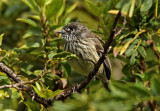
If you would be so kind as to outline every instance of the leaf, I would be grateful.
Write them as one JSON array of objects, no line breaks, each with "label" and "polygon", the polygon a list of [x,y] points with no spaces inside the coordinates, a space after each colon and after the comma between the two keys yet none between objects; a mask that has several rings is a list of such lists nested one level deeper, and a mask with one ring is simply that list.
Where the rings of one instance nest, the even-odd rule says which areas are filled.
[{"label": "leaf", "polygon": [[57,24],[59,25],[55,25],[51,26],[49,31],[51,32],[52,31],[60,27],[64,26],[64,24]]},{"label": "leaf", "polygon": [[38,28],[34,27],[28,30],[27,31],[22,37],[22,38],[26,38],[34,36],[41,37],[42,35],[42,31]]},{"label": "leaf", "polygon": [[121,49],[120,54],[121,55],[124,53],[129,46],[131,42],[132,41],[128,41]]},{"label": "leaf", "polygon": [[42,89],[38,82],[35,82],[36,86],[39,91],[42,91]]},{"label": "leaf", "polygon": [[45,98],[54,98],[54,97],[64,91],[62,90],[57,90],[53,92],[54,91],[48,89],[44,92]]},{"label": "leaf", "polygon": [[34,11],[38,13],[39,13],[39,9],[38,8],[33,1],[34,0],[22,0],[24,3]]},{"label": "leaf", "polygon": [[132,0],[132,1],[129,13],[129,17],[132,17],[133,15],[135,4],[135,0]]},{"label": "leaf", "polygon": [[36,42],[34,43],[30,42],[32,43],[28,43],[20,47],[21,48],[25,49],[32,48],[36,48],[40,47],[40,43]]},{"label": "leaf", "polygon": [[140,53],[143,58],[145,58],[147,55],[145,50],[144,47],[140,46],[138,48],[138,52]]},{"label": "leaf", "polygon": [[37,3],[36,4],[40,6],[44,6],[45,5],[45,1],[47,0],[33,0]]},{"label": "leaf", "polygon": [[113,50],[113,54],[115,58],[116,57],[120,51],[122,47],[123,46],[115,46]]},{"label": "leaf", "polygon": [[130,64],[133,65],[135,64],[136,60],[136,58],[135,58],[138,54],[137,50],[136,52],[135,50],[130,59]]},{"label": "leaf", "polygon": [[129,37],[128,36],[133,34],[134,35],[139,31],[136,30],[134,31],[132,31],[124,35],[120,36],[119,40],[121,40],[125,38],[125,37]]},{"label": "leaf", "polygon": [[64,58],[68,56],[68,55],[72,55],[71,54],[70,52],[63,51],[65,52],[61,52],[54,55],[53,58]]},{"label": "leaf", "polygon": [[17,21],[20,21],[28,24],[34,27],[38,27],[37,23],[30,19],[26,18],[18,18]]},{"label": "leaf", "polygon": [[151,81],[151,91],[152,91],[154,95],[159,95],[160,97],[160,79],[156,77],[154,77]]},{"label": "leaf", "polygon": [[125,55],[128,57],[130,57],[134,52],[134,48],[135,50],[136,45],[130,45],[128,49],[125,51]]},{"label": "leaf", "polygon": [[125,14],[123,15],[127,15],[131,5],[131,2],[127,2],[129,3],[124,4],[124,6],[123,6],[121,11]]},{"label": "leaf", "polygon": [[65,3],[65,1],[63,0],[52,0],[46,7],[46,12],[47,18],[57,17],[55,16],[59,15],[60,17],[60,13],[63,13],[61,12],[60,12],[63,7],[63,6]]},{"label": "leaf", "polygon": [[140,11],[143,12],[150,11],[148,10],[152,7],[153,1],[152,0],[144,0],[141,6]]},{"label": "leaf", "polygon": [[2,41],[3,39],[4,33],[0,35],[0,47],[2,45]]},{"label": "leaf", "polygon": [[67,9],[66,8],[66,13],[64,14],[68,14],[73,11],[76,7],[78,3],[77,2],[75,3]]},{"label": "leaf", "polygon": [[99,16],[100,14],[99,7],[94,3],[90,0],[85,0],[85,2],[87,6],[88,10],[96,16]]}]

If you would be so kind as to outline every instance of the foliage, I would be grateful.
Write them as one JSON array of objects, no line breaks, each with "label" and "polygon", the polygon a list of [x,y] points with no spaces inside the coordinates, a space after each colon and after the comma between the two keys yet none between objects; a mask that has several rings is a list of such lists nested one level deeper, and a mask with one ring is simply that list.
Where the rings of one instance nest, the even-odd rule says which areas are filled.
[{"label": "foliage", "polygon": [[[112,79],[110,83],[111,93],[107,92],[98,81],[93,81],[88,85],[89,89],[88,94],[86,90],[79,94],[76,93],[64,101],[55,101],[52,106],[47,109],[49,110],[62,111],[73,111],[78,110],[89,111],[120,111],[143,110],[149,111],[155,109],[160,110],[160,76],[159,78],[160,70],[160,14],[158,13],[160,9],[160,2],[157,0],[83,0],[85,1],[77,0],[8,0],[1,0],[0,3],[0,60],[10,67],[12,69],[21,77],[23,81],[29,81],[36,78],[40,75],[43,76],[37,81],[31,84],[38,95],[47,98],[52,98],[70,86],[83,80],[83,76],[81,76],[71,68],[67,61],[67,58],[78,58],[73,54],[63,51],[63,41],[60,35],[56,34],[55,32],[61,29],[67,23],[78,20],[90,28],[95,33],[101,37],[106,41],[114,21],[114,17],[118,10],[122,9],[122,16],[117,28],[120,29],[123,25],[123,18],[126,16],[127,23],[121,34],[113,41],[111,50],[108,54],[112,63],[113,64],[122,64],[122,69],[118,67],[118,71],[114,71],[116,65],[112,65],[113,69]],[[0,90],[0,110],[24,110],[29,111],[46,110],[44,106],[32,100],[25,92],[19,91],[14,88],[5,88]],[[15,84],[15,82],[7,77],[3,72],[0,72],[0,86],[7,84]],[[117,76],[122,78],[115,80]],[[115,58],[118,62],[114,63]],[[119,72],[124,73],[121,76]]]}]

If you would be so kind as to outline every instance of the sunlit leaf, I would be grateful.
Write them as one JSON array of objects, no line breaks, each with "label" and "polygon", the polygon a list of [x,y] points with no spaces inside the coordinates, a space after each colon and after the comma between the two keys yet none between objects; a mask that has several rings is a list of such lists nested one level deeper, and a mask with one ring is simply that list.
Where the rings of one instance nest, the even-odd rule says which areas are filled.
[{"label": "sunlit leaf", "polygon": [[44,92],[45,98],[54,98],[54,97],[62,92],[63,92],[63,90],[59,90],[53,91],[48,89]]},{"label": "sunlit leaf", "polygon": [[73,11],[76,7],[77,6],[77,2],[75,3],[67,9],[66,10],[66,14],[68,14]]},{"label": "sunlit leaf", "polygon": [[34,11],[38,13],[39,13],[39,9],[38,8],[33,1],[34,0],[22,0],[24,3]]},{"label": "sunlit leaf", "polygon": [[2,44],[2,42],[4,34],[1,34],[0,37],[0,47]]},{"label": "sunlit leaf", "polygon": [[129,12],[129,17],[132,17],[133,15],[135,4],[136,0],[132,0],[131,5]]},{"label": "sunlit leaf", "polygon": [[20,21],[28,24],[34,27],[37,27],[38,26],[36,22],[30,19],[26,18],[18,18],[17,21]]}]

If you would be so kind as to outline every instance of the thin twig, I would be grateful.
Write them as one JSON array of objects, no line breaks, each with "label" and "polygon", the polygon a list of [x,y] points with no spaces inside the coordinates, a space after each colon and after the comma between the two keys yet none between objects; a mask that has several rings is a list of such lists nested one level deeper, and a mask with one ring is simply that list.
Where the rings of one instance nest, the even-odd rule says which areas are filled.
[{"label": "thin twig", "polygon": [[21,90],[23,89],[19,88],[20,84],[14,84],[12,85],[6,85],[0,86],[0,89],[9,88],[16,88],[17,90]]},{"label": "thin twig", "polygon": [[120,30],[113,36],[116,37],[121,33],[125,26],[127,22],[126,19],[126,15],[124,18],[123,24],[121,28],[122,29],[118,29]]}]

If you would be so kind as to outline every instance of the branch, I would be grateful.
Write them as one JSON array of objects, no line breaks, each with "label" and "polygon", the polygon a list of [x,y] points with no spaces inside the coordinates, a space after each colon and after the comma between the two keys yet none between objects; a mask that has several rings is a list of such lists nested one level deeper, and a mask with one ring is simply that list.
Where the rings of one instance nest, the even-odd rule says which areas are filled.
[{"label": "branch", "polygon": [[113,36],[116,37],[121,33],[125,26],[127,22],[126,19],[126,15],[124,18],[123,24],[121,28],[122,29],[118,29],[120,30]]},{"label": "branch", "polygon": [[[50,105],[52,104],[50,103],[54,102],[49,100],[51,99],[46,99],[38,95],[31,86],[26,86],[28,85],[23,84],[23,82],[20,77],[16,74],[8,67],[4,64],[5,63],[0,62],[0,70],[5,73],[6,73],[8,77],[13,79],[15,82],[19,84],[19,88],[23,89],[25,91],[31,96],[32,100],[36,100],[35,101],[42,104],[46,107]],[[4,87],[3,85],[2,89]],[[8,87],[10,86],[5,86]]]},{"label": "branch", "polygon": [[23,89],[19,88],[20,84],[15,84],[13,85],[6,85],[0,86],[0,89],[7,88],[16,88],[17,90],[21,90]]}]

